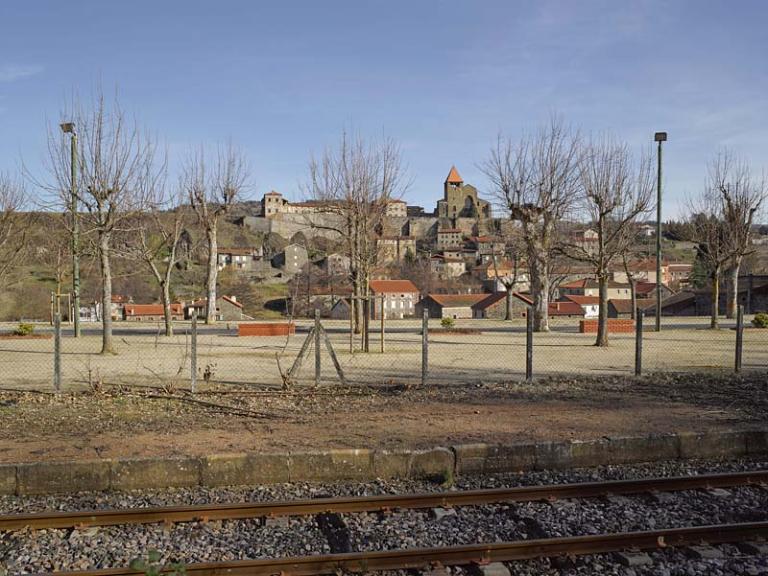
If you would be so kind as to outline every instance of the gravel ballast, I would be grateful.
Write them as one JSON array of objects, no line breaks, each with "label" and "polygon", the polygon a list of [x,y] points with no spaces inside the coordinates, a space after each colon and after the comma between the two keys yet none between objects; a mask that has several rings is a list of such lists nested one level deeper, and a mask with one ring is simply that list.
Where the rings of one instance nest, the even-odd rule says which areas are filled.
[{"label": "gravel ballast", "polygon": [[[387,513],[343,514],[353,551],[452,545],[723,523],[768,520],[768,491],[759,487],[740,487],[719,491],[688,491],[657,496],[647,495],[462,507],[449,511],[403,510]],[[181,523],[167,526],[159,524],[59,530],[25,531],[0,534],[0,562],[10,574],[123,566],[152,549],[161,552],[164,562],[177,561],[187,563],[330,553],[329,543],[314,517],[292,517],[287,519]],[[148,492],[90,493],[56,496],[4,497],[0,501],[0,510],[3,514],[49,510],[75,510],[274,500],[349,495],[390,494],[445,490],[445,486],[413,481],[379,481],[368,483],[316,485],[306,483],[215,489],[198,488]],[[577,558],[571,566],[553,566],[548,560],[510,564],[511,574],[768,574],[768,558],[742,555],[735,547],[721,546],[722,558],[707,560],[690,559],[680,551],[650,552],[653,564],[623,568],[612,555]],[[454,490],[481,488],[700,474],[765,468],[764,461],[737,460],[672,462],[457,479]]]}]

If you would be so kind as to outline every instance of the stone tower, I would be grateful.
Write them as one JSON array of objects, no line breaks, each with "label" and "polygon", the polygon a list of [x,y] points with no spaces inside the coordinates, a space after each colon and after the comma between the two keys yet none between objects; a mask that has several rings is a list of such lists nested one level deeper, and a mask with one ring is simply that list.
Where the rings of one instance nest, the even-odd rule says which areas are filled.
[{"label": "stone tower", "polygon": [[465,184],[456,167],[453,165],[444,183],[444,198],[437,203],[437,216],[443,218],[485,218],[490,217],[490,209],[487,202],[478,198],[477,189],[469,184]]}]

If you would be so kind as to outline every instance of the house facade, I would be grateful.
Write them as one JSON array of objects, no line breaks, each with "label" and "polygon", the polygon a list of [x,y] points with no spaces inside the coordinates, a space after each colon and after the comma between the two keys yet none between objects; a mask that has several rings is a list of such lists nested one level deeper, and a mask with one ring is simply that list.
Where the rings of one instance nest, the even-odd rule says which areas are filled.
[{"label": "house facade", "polygon": [[578,304],[584,310],[584,318],[597,318],[599,314],[599,296],[594,296],[566,295],[565,300]]},{"label": "house facade", "polygon": [[[498,293],[486,295],[486,297],[472,306],[473,318],[478,319],[493,319],[502,320],[506,318],[507,296],[507,292],[500,292]],[[524,296],[513,291],[511,304],[512,318],[524,318],[532,302]]]},{"label": "house facade", "polygon": [[[598,281],[593,278],[584,278],[559,285],[559,291],[562,298],[569,296],[599,296],[599,288]],[[608,299],[617,298],[631,298],[631,292],[630,285],[612,280],[608,280],[607,293]]]},{"label": "house facade", "polygon": [[261,247],[251,247],[249,248],[220,248],[217,253],[217,264],[220,271],[227,267],[240,271],[250,271],[254,270],[256,264],[261,258],[263,253]]},{"label": "house facade", "polygon": [[430,260],[430,269],[433,273],[442,278],[454,278],[460,276],[466,272],[466,262],[462,258],[443,256],[445,255],[434,255]]},{"label": "house facade", "polygon": [[480,293],[478,294],[429,294],[422,299],[418,304],[416,308],[417,315],[423,314],[423,310],[427,309],[429,318],[451,318],[456,319],[469,318],[473,318],[473,306],[488,297],[488,294]]},{"label": "house facade", "polygon": [[[138,322],[144,321],[151,322],[164,320],[164,309],[162,304],[126,304],[123,309],[123,320]],[[184,303],[171,303],[170,307],[171,311],[171,319],[175,321],[184,319]]]},{"label": "house facade", "polygon": [[[215,319],[218,321],[237,321],[245,319],[242,305],[235,296],[219,296],[216,301]],[[207,314],[207,299],[201,299],[192,302],[184,308],[184,318],[189,319],[195,316],[199,319],[204,319]]]},{"label": "house facade", "polygon": [[463,242],[463,234],[462,230],[454,228],[447,229],[442,229],[437,231],[437,237],[436,248],[439,250],[443,250],[460,247]]},{"label": "house facade", "polygon": [[406,255],[410,252],[411,256],[415,258],[416,252],[416,242],[415,238],[407,236],[383,236],[376,239],[378,254],[380,262],[384,263],[399,262],[405,259]]},{"label": "house facade", "polygon": [[394,280],[371,280],[369,286],[371,294],[382,297],[374,299],[374,305],[371,306],[371,315],[373,319],[381,318],[382,313],[386,319],[399,319],[414,316],[416,303],[419,299],[419,290],[411,281],[396,279]]},{"label": "house facade", "polygon": [[293,243],[286,246],[284,250],[272,259],[273,265],[277,268],[281,268],[286,274],[293,275],[301,271],[308,261],[308,253],[306,247]]}]

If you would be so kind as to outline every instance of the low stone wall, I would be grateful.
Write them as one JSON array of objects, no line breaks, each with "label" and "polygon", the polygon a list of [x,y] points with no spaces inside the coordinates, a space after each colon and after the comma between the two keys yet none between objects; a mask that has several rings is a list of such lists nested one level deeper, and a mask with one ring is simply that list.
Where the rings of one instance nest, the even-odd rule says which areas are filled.
[{"label": "low stone wall", "polygon": [[173,487],[248,485],[303,481],[310,482],[365,481],[376,479],[409,478],[448,481],[457,475],[479,475],[668,460],[700,458],[730,458],[768,455],[768,430],[752,430],[704,433],[684,433],[635,437],[618,437],[584,441],[564,441],[502,445],[496,444],[472,444],[428,449],[399,451],[356,449],[308,453],[263,454],[257,453],[213,455],[208,457],[101,460],[0,465],[0,494],[39,494],[113,490],[158,489]]}]

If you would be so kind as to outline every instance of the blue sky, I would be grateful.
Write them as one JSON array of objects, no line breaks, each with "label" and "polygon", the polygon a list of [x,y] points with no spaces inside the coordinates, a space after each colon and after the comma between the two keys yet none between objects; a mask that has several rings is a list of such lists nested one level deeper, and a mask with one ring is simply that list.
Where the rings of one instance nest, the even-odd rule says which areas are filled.
[{"label": "blue sky", "polygon": [[297,198],[309,155],[336,141],[344,127],[371,137],[385,132],[399,141],[413,181],[406,200],[433,208],[451,164],[455,163],[465,180],[484,190],[487,182],[477,168],[500,131],[515,136],[542,123],[554,112],[586,131],[611,132],[638,149],[649,144],[656,129],[670,132],[665,155],[666,213],[677,213],[681,199],[702,187],[707,162],[720,146],[729,146],[749,160],[758,171],[768,166],[768,2],[752,1],[399,1],[153,1],[6,0],[0,3],[0,170],[17,170],[21,160],[35,173],[45,152],[46,122],[56,122],[73,91],[88,96],[99,81],[107,93],[117,85],[122,105],[166,142],[173,160],[193,145],[231,139],[245,150],[253,167],[254,197],[273,188]]}]

